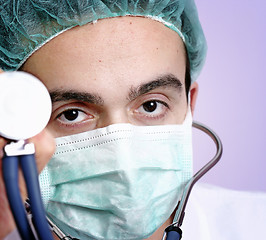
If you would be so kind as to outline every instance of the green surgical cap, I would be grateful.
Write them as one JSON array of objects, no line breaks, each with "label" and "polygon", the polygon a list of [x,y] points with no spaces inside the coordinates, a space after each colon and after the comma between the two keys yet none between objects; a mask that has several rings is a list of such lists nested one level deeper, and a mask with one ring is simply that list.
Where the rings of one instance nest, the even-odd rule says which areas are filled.
[{"label": "green surgical cap", "polygon": [[194,0],[114,0],[0,0],[0,68],[6,71],[18,70],[22,65],[32,54],[46,43],[61,33],[73,27],[83,25],[91,22],[95,22],[100,19],[122,16],[141,16],[150,18],[162,22],[168,27],[177,32],[184,42],[187,50],[190,63],[192,81],[196,79],[203,65],[206,54],[207,47],[204,35],[199,20]]}]

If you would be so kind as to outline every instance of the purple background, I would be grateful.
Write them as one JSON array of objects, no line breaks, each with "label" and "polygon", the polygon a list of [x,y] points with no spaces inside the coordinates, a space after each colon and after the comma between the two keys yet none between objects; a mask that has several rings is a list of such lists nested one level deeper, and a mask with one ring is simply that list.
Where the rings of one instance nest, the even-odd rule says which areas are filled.
[{"label": "purple background", "polygon": [[[223,141],[224,149],[223,158],[213,170],[203,177],[201,181],[215,184],[232,189],[251,190],[259,190],[266,191],[266,129],[265,125],[266,109],[266,83],[265,79],[266,61],[266,19],[265,15],[266,9],[266,0],[226,0],[222,1],[204,0],[195,0],[198,8],[200,18],[208,43],[208,53],[205,66],[198,80],[200,90],[194,118],[208,125],[217,132]],[[210,158],[215,151],[207,137],[195,132],[194,147],[195,169],[199,167]]]}]

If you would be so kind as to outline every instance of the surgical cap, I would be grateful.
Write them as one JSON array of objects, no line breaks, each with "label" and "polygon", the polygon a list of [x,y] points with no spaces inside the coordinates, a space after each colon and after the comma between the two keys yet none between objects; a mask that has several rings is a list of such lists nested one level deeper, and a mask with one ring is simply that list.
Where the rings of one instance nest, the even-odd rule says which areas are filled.
[{"label": "surgical cap", "polygon": [[32,54],[46,43],[61,33],[76,26],[81,26],[88,23],[95,22],[100,19],[122,16],[141,16],[150,18],[162,22],[168,27],[177,32],[184,42],[187,50],[190,65],[192,81],[196,79],[203,65],[207,48],[205,38],[199,20],[194,0],[101,0],[0,0],[0,68],[6,71],[18,70],[23,64]]}]

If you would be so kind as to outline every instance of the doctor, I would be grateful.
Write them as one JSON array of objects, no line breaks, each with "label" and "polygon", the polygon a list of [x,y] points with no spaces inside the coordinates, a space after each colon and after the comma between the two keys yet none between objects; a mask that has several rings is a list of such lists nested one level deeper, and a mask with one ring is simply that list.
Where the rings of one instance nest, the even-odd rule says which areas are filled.
[{"label": "doctor", "polygon": [[[49,91],[53,102],[53,108],[50,121],[45,131],[29,140],[35,143],[38,168],[41,173],[40,182],[47,211],[52,220],[66,233],[82,239],[144,239],[157,240],[161,239],[165,228],[173,222],[178,198],[183,187],[191,175],[191,164],[190,145],[191,115],[194,110],[199,86],[195,81],[204,61],[206,50],[206,43],[198,19],[193,1],[170,1],[154,3],[146,1],[139,3],[126,2],[120,3],[96,1],[92,2],[79,1],[55,3],[51,1],[29,1],[25,2],[0,0],[0,10],[2,21],[0,25],[1,45],[0,67],[6,71],[19,70],[33,74],[43,82]],[[248,239],[249,233],[242,235],[237,231],[226,237],[217,234],[219,226],[227,226],[216,215],[217,208],[223,210],[223,204],[239,195],[235,193],[229,193],[228,198],[217,201],[217,191],[204,187],[197,194],[197,201],[191,204],[195,209],[188,213],[188,220],[184,228],[187,235],[184,239],[194,239],[200,235],[203,239]],[[15,226],[5,196],[5,189],[0,181],[1,198],[0,221],[0,239],[16,239]],[[175,125],[183,141],[169,139],[171,134],[163,135],[167,128],[170,133],[177,131]],[[202,208],[209,192],[210,221]],[[256,197],[249,197],[260,206],[266,197],[262,195],[258,201]],[[21,181],[21,193],[26,198],[25,187]],[[178,165],[181,175],[172,174],[176,169],[174,165]],[[7,141],[1,138],[1,150]],[[176,190],[174,194],[170,193],[172,184]],[[260,219],[265,221],[265,214],[259,214]],[[179,153],[167,154],[177,148]],[[52,138],[56,138],[56,150]],[[151,167],[154,171],[142,171]],[[174,156],[178,156],[179,161],[175,162]],[[194,236],[193,229],[199,228]],[[126,139],[123,143],[119,139]],[[243,201],[244,195],[239,201]]]}]

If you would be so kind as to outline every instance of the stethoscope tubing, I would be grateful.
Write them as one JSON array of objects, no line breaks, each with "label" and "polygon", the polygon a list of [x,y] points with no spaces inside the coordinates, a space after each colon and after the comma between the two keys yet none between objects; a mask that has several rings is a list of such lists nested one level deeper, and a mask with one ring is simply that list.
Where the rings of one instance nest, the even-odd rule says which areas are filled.
[{"label": "stethoscope tubing", "polygon": [[195,174],[189,182],[185,189],[183,194],[182,199],[179,203],[177,211],[177,216],[175,222],[171,224],[171,225],[167,227],[163,236],[163,240],[180,240],[182,237],[182,229],[181,231],[180,227],[182,224],[184,218],[185,210],[191,191],[195,183],[212,168],[216,165],[221,158],[223,150],[222,142],[221,141],[218,135],[211,129],[205,125],[201,123],[193,121],[193,127],[194,127],[206,133],[214,142],[216,146],[216,153],[214,157]]},{"label": "stethoscope tubing", "polygon": [[17,228],[18,231],[22,239],[25,239],[34,240],[35,238],[29,224],[25,210],[22,199],[21,200],[20,192],[18,184],[18,178],[19,164],[18,157],[16,156],[4,156],[2,159],[2,170],[5,186],[7,197],[9,201],[10,208],[12,212]]},{"label": "stethoscope tubing", "polygon": [[2,161],[3,163],[2,167],[7,195],[12,213],[14,217],[17,227],[19,233],[22,239],[28,240],[32,240],[36,239],[29,224],[26,213],[20,194],[18,183],[19,162],[21,167],[26,184],[31,206],[31,210],[33,218],[32,219],[38,239],[41,240],[53,240],[53,238],[47,221],[45,212],[41,197],[39,183],[38,178],[38,174],[34,154],[26,154],[28,155],[14,156],[4,156]]},{"label": "stethoscope tubing", "polygon": [[31,210],[33,218],[33,224],[35,227],[36,232],[39,240],[53,240],[53,239],[46,217],[45,211],[41,197],[39,184],[37,167],[36,167],[34,154],[30,154],[32,155],[25,155],[20,157],[21,167],[24,175],[25,181],[27,186],[28,196],[30,200]]},{"label": "stethoscope tubing", "polygon": [[221,141],[218,135],[211,129],[205,125],[201,123],[193,121],[193,127],[194,127],[206,133],[214,142],[216,146],[216,152],[215,156],[194,175],[188,185],[187,190],[184,196],[184,201],[181,201],[180,204],[179,208],[180,210],[176,220],[176,226],[180,227],[182,224],[183,219],[186,205],[188,201],[191,191],[195,183],[204,175],[211,169],[216,165],[221,158],[223,150],[222,142]]}]

